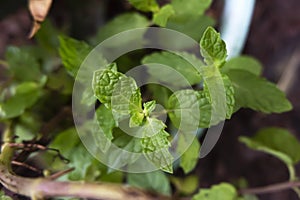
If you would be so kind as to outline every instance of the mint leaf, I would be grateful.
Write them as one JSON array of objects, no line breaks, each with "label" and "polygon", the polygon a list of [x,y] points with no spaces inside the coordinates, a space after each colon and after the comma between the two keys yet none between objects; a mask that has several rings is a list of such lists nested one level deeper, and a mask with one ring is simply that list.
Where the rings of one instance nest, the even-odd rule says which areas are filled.
[{"label": "mint leaf", "polygon": [[[142,28],[146,27],[150,24],[147,18],[137,13],[127,13],[119,15],[100,28],[95,38],[92,39],[94,44],[98,44],[108,38],[118,33],[132,29],[138,28]],[[119,40],[115,41],[111,46],[117,47],[121,44],[128,44],[133,41],[143,40],[142,39],[142,35],[139,33],[128,37],[124,42],[124,38],[119,38]]]},{"label": "mint leaf", "polygon": [[214,185],[209,189],[200,189],[199,193],[193,196],[192,200],[234,200],[238,197],[236,189],[230,184],[228,183],[220,183],[222,184]]},{"label": "mint leaf", "polygon": [[254,58],[247,56],[240,56],[231,59],[225,63],[221,70],[223,74],[224,73],[228,73],[229,70],[235,70],[235,69],[248,71],[249,72],[253,74],[258,76],[261,75],[262,70],[262,66],[260,62]]},{"label": "mint leaf", "polygon": [[124,117],[128,116],[132,110],[132,107],[136,106],[136,110],[137,109],[141,108],[133,102],[131,100],[131,96],[135,94],[137,89],[138,89],[136,83],[134,79],[130,77],[125,77],[127,76],[123,75],[116,84],[113,90],[113,91],[111,99],[111,106],[115,120],[119,121],[120,119],[124,119]]},{"label": "mint leaf", "polygon": [[204,60],[208,66],[213,65],[220,68],[225,62],[227,55],[226,46],[225,42],[221,39],[220,34],[215,31],[212,27],[208,27],[204,33],[201,39],[200,44],[200,48],[201,54],[204,58]]},{"label": "mint leaf", "polygon": [[29,108],[34,105],[41,95],[42,91],[40,87],[37,83],[33,82],[25,82],[23,83],[18,85],[12,90],[14,91],[10,98],[4,100],[4,101],[0,102],[0,120],[3,119],[9,119],[20,116],[22,114],[23,114],[26,109]]},{"label": "mint leaf", "polygon": [[166,5],[162,7],[158,12],[153,15],[153,22],[158,25],[162,27],[165,27],[169,18],[173,15],[175,14],[175,12],[172,6],[170,5]]},{"label": "mint leaf", "polygon": [[167,176],[162,172],[160,171],[153,171],[155,172],[141,173],[131,173],[127,174],[127,183],[132,186],[148,190],[155,192],[158,192],[165,195],[170,195],[171,192],[171,188],[170,183]]},{"label": "mint leaf", "polygon": [[182,178],[176,177],[174,176],[170,177],[172,183],[176,188],[176,190],[180,192],[180,194],[186,195],[190,195],[195,192],[198,187],[199,183],[199,179],[198,176],[194,175],[192,175]]},{"label": "mint leaf", "polygon": [[188,4],[186,1],[182,0],[172,0],[171,5],[173,6],[176,13],[176,15],[180,15],[195,16],[203,15],[206,9],[208,9],[212,1],[210,0],[189,0]]},{"label": "mint leaf", "polygon": [[156,105],[156,101],[154,100],[144,103],[144,112],[146,117],[149,117],[152,111],[155,109]]},{"label": "mint leaf", "polygon": [[99,134],[103,134],[101,133],[103,132],[105,136],[106,136],[108,140],[112,140],[113,139],[113,135],[112,131],[115,126],[116,128],[116,123],[113,117],[112,111],[106,107],[103,104],[98,107],[100,108],[97,108],[96,113],[98,123],[102,130],[103,131],[100,133],[96,133]]},{"label": "mint leaf", "polygon": [[[194,40],[199,41],[204,32],[208,26],[212,26],[216,25],[214,19],[208,16],[203,15],[201,16],[185,16],[179,15],[179,16],[175,14],[176,15],[171,16],[168,20],[166,27],[167,28],[172,29],[185,34],[193,38]],[[178,49],[182,49],[191,46],[187,46],[187,44],[183,43],[185,41],[178,41],[177,40],[175,44],[173,44],[174,40],[172,37],[168,38],[164,37],[161,42],[175,45]]]},{"label": "mint leaf", "polygon": [[133,5],[136,9],[146,12],[150,12],[149,11],[153,12],[157,12],[159,10],[159,6],[156,1],[157,0],[128,0],[132,6]]},{"label": "mint leaf", "polygon": [[[108,166],[110,166],[112,169],[117,168],[123,167],[127,165],[133,164],[140,157],[142,150],[141,139],[139,138],[133,137],[125,133],[120,129],[115,129],[114,134],[114,138],[113,143],[117,146],[123,150],[121,151],[117,148],[115,148],[109,149]],[[130,152],[132,153],[127,153]]]},{"label": "mint leaf", "polygon": [[[179,133],[178,146],[177,146],[179,153],[183,154],[182,155],[180,159],[180,165],[184,171],[185,175],[186,174],[193,170],[195,167],[199,159],[200,145],[200,144],[196,137],[192,135],[186,134],[187,133],[183,134]],[[194,138],[192,142],[191,142],[189,138]],[[190,145],[190,146],[187,145],[191,144]]]},{"label": "mint leaf", "polygon": [[272,155],[276,157],[281,160],[288,165],[297,164],[300,160],[300,144],[296,137],[286,130],[284,129],[272,127],[273,128],[266,128],[259,131],[255,136],[251,138],[247,137],[241,137],[238,139],[249,147],[249,148],[267,153]]},{"label": "mint leaf", "polygon": [[237,106],[241,107],[250,108],[254,110],[259,111],[266,113],[280,113],[291,110],[292,106],[288,99],[286,98],[284,93],[276,87],[276,85],[270,82],[263,78],[258,77],[250,72],[243,70],[228,70],[227,75],[230,79],[234,87],[235,95],[235,99]]},{"label": "mint leaf", "polygon": [[226,94],[226,118],[229,119],[230,119],[232,114],[234,111],[235,102],[234,93],[234,87],[232,83],[229,78],[225,75],[222,75],[222,77]]},{"label": "mint leaf", "polygon": [[129,107],[131,118],[130,116],[130,121],[129,126],[132,127],[138,126],[141,125],[144,119],[144,114],[142,108],[142,100],[141,95],[139,87],[132,95],[130,101]]},{"label": "mint leaf", "polygon": [[104,104],[109,108],[111,104],[111,100],[113,92],[118,82],[124,75],[118,72],[117,71],[117,67],[115,63],[111,63],[113,64],[108,65],[106,69],[101,69],[94,72],[93,79],[93,85],[92,85],[95,96],[99,99],[100,102]]},{"label": "mint leaf", "polygon": [[[141,142],[144,156],[153,164],[158,167],[164,171],[171,173],[173,172],[172,166],[173,158],[168,149],[170,147],[170,143],[168,139],[169,134],[165,131],[162,129],[154,135],[153,134],[153,130],[152,128],[150,129],[145,129],[145,131],[149,130],[149,134],[147,131],[145,137],[143,137]],[[158,127],[152,127],[156,129]],[[151,135],[152,136],[147,136],[147,135]]]},{"label": "mint leaf", "polygon": [[162,130],[166,128],[166,126],[162,121],[155,118],[153,118],[147,117],[147,119],[144,125],[140,128],[139,132],[139,136],[140,135],[144,137],[149,137],[153,136],[158,133]]},{"label": "mint leaf", "polygon": [[189,128],[195,128],[199,122],[201,113],[201,111],[199,111],[199,101],[197,92],[193,90],[180,90],[178,91],[177,91],[171,95],[168,101],[168,110],[171,110],[168,114],[173,124],[178,128],[180,127],[181,130],[189,130]]},{"label": "mint leaf", "polygon": [[[206,128],[215,125],[226,118],[230,118],[233,112],[234,107],[235,103],[234,94],[234,89],[230,81],[227,76],[222,76],[222,80],[224,85],[224,91],[226,99],[224,99],[226,102],[226,116],[212,116],[212,109],[213,103],[211,98],[211,92],[214,88],[213,85],[210,91],[208,88],[206,82],[204,82],[204,87],[202,91],[186,90],[181,90],[177,91],[171,95],[168,102],[169,116],[172,122],[176,127],[183,126],[187,131],[190,127],[194,127],[197,123],[199,127]],[[216,109],[218,110],[218,105],[216,105]],[[216,90],[220,87],[216,86]],[[218,95],[217,93],[214,95]]]},{"label": "mint leaf", "polygon": [[[148,70],[148,71],[152,78],[155,78],[155,80],[163,82],[172,83],[173,85],[184,86],[188,85],[188,83],[192,85],[200,82],[201,78],[200,74],[194,66],[182,57],[173,53],[168,52],[164,51],[165,52],[158,53],[154,53],[143,58],[142,63],[146,65],[153,63],[166,65],[166,66],[171,68],[171,69],[163,67],[155,67],[150,65],[149,65]],[[195,62],[196,58],[194,58],[193,63],[200,65],[202,61],[198,62]],[[172,76],[168,75],[171,73],[175,75]],[[180,76],[184,76],[185,80]],[[158,68],[159,68],[159,73],[157,73]],[[188,53],[184,54],[182,55],[188,55],[186,54]],[[174,71],[171,70],[174,69]]]},{"label": "mint leaf", "polygon": [[5,55],[5,59],[7,60],[9,66],[9,70],[17,81],[23,82],[24,81],[35,81],[39,82],[42,77],[42,73],[41,73],[39,64],[35,56],[35,55],[30,54],[26,49],[19,48],[17,47],[12,46],[8,47]]},{"label": "mint leaf", "polygon": [[79,41],[69,37],[63,36],[59,36],[59,40],[60,44],[59,49],[59,54],[62,60],[62,62],[64,66],[71,76],[76,77],[77,73],[77,72],[86,56],[89,54],[92,49],[93,48],[86,43],[82,41]]}]

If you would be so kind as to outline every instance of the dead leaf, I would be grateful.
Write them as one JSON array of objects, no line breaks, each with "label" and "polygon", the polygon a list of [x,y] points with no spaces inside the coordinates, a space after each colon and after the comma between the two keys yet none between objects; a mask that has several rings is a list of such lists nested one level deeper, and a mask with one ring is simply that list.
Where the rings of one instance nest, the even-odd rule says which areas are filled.
[{"label": "dead leaf", "polygon": [[40,27],[40,23],[43,22],[47,15],[49,10],[52,3],[52,0],[29,0],[29,9],[34,20],[33,26],[30,33],[29,38],[33,37],[39,29]]},{"label": "dead leaf", "polygon": [[39,22],[35,21],[34,20],[32,28],[28,37],[31,38],[35,35],[40,28],[41,26]]}]

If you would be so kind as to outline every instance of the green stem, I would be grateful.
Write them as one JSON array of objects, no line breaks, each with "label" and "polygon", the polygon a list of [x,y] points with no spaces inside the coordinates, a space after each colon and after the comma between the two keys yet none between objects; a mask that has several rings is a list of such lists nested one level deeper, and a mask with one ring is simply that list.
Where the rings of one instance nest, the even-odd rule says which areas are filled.
[{"label": "green stem", "polygon": [[[287,166],[289,173],[289,180],[292,181],[297,181],[298,177],[297,179],[294,166],[289,164],[288,166],[287,164]],[[293,189],[297,195],[300,200],[300,189],[297,187],[293,187]]]}]

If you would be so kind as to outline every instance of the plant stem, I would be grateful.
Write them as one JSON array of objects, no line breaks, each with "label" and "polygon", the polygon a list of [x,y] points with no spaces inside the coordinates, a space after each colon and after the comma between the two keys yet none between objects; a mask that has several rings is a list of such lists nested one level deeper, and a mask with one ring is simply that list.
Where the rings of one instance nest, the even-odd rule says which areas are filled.
[{"label": "plant stem", "polygon": [[298,187],[300,186],[300,181],[287,181],[289,182],[284,182],[270,185],[261,187],[254,188],[242,189],[238,192],[241,194],[264,194],[268,193],[277,192],[279,191],[293,188]]},{"label": "plant stem", "polygon": [[[292,165],[287,165],[289,173],[290,178],[288,179],[291,181],[296,181],[297,179],[294,166]],[[299,199],[300,199],[300,189],[297,187],[293,187],[294,192],[296,193]]]},{"label": "plant stem", "polygon": [[4,142],[0,156],[0,182],[4,187],[12,192],[22,195],[30,197],[33,199],[41,199],[47,197],[59,197],[63,196],[72,197],[88,198],[112,200],[123,199],[152,200],[157,199],[168,200],[172,199],[170,197],[164,196],[157,194],[153,194],[143,190],[126,186],[116,184],[102,183],[67,182],[63,182],[55,181],[51,177],[41,178],[28,178],[15,175],[11,170],[11,165],[12,159],[14,152],[15,148],[9,144],[14,142],[13,128],[13,124],[11,123],[7,125],[3,135],[3,142]]}]

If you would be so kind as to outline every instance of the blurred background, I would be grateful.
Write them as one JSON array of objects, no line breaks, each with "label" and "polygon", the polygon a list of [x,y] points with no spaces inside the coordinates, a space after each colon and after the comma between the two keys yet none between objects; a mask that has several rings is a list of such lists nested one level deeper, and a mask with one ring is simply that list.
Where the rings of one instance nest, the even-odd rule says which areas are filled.
[{"label": "blurred background", "polygon": [[[300,46],[300,0],[257,0],[249,33],[243,53],[257,58],[264,66],[263,75],[268,79],[277,84],[287,95],[294,107],[292,111],[282,114],[267,115],[243,109],[233,116],[232,120],[226,123],[221,138],[212,152],[198,163],[196,171],[200,178],[200,187],[206,187],[224,181],[238,182],[245,178],[250,187],[262,186],[287,180],[288,174],[286,167],[277,159],[262,153],[252,151],[237,141],[238,136],[243,135],[251,136],[262,127],[276,126],[288,129],[300,139]],[[84,40],[95,34],[100,26],[113,17],[125,10],[130,9],[129,4],[123,0],[62,0],[53,2],[50,12],[47,18],[60,30],[77,39]],[[0,7],[0,60],[4,59],[5,50],[10,45],[20,45],[35,44],[35,39],[27,39],[32,24],[32,20],[27,7],[27,1],[11,0],[1,0]],[[259,195],[260,199],[269,200],[297,199],[293,191],[288,190],[271,194]],[[221,15],[224,2],[215,0],[208,14],[218,20]],[[3,67],[0,62],[0,82],[5,79],[3,72]],[[296,172],[300,175],[300,165]]]}]

